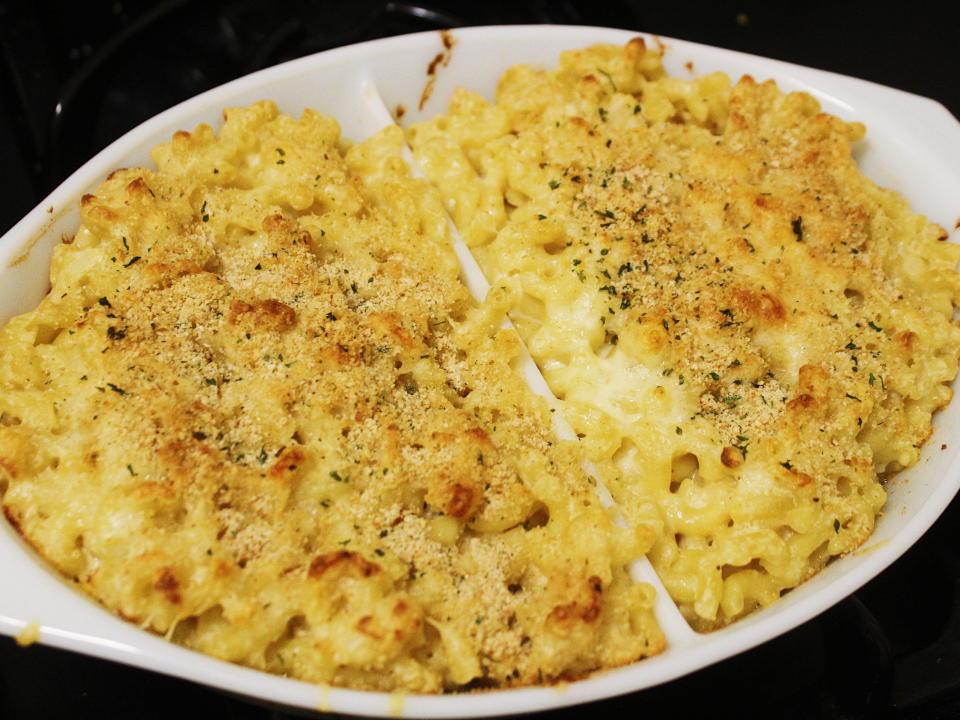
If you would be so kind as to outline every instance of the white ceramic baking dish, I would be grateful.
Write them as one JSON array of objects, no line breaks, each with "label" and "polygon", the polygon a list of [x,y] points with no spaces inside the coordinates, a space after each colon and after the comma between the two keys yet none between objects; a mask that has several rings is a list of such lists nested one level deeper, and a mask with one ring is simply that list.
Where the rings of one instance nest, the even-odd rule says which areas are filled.
[{"label": "white ceramic baking dish", "polygon": [[[0,632],[165,673],[253,697],[300,708],[373,716],[470,717],[543,710],[635,691],[684,675],[782,634],[841,600],[890,565],[930,527],[960,487],[960,442],[953,439],[960,422],[960,403],[955,402],[935,417],[935,430],[917,465],[888,483],[889,503],[865,549],[832,563],[823,572],[773,605],[723,630],[705,636],[692,631],[661,588],[657,611],[670,647],[655,658],[564,685],[447,696],[403,696],[320,687],[243,668],[180,648],[117,618],[67,585],[25,544],[6,522],[0,522]],[[464,85],[491,97],[498,76],[516,62],[555,65],[559,51],[598,42],[624,43],[638,33],[588,27],[516,26],[453,30],[448,65],[439,64],[431,97],[419,108],[430,62],[446,48],[439,32],[402,36],[329,51],[247,76],[180,104],[134,129],[86,163],[0,240],[0,322],[34,307],[48,290],[48,267],[53,246],[77,228],[79,197],[93,190],[112,169],[148,163],[148,150],[175,132],[205,122],[219,126],[222,108],[270,97],[288,114],[310,107],[338,118],[346,137],[359,141],[389,122],[402,104],[404,124],[443,111],[453,88]],[[862,169],[878,182],[905,195],[917,209],[945,227],[953,228],[960,209],[960,125],[941,105],[921,97],[852,78],[682,41],[645,37],[649,44],[663,43],[668,71],[683,76],[715,70],[775,79],[784,90],[804,90],[816,96],[828,112],[867,123],[868,135],[857,150]],[[461,246],[470,289],[482,294],[487,285]],[[660,585],[646,560],[639,561],[634,573]],[[527,370],[534,386],[545,391],[534,367]]]}]

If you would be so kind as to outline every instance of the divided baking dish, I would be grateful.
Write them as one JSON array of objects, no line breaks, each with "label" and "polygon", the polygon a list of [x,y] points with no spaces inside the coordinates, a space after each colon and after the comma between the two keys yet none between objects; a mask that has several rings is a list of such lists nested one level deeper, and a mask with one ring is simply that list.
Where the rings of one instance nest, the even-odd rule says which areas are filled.
[{"label": "divided baking dish", "polygon": [[[8,525],[0,520],[0,632],[189,679],[237,693],[299,708],[373,716],[462,717],[497,715],[547,709],[635,691],[684,675],[782,634],[841,600],[890,565],[929,528],[960,488],[960,445],[952,441],[960,422],[960,405],[953,403],[934,417],[934,432],[916,465],[889,481],[887,507],[866,547],[829,565],[824,571],[773,605],[710,635],[693,632],[663,590],[649,564],[642,558],[633,568],[635,576],[653,583],[658,591],[657,615],[669,646],[660,656],[563,685],[444,696],[404,696],[317,686],[240,667],[178,647],[119,619],[69,586]],[[550,26],[517,26],[473,28],[396,37],[333,50],[262,71],[216,88],[164,112],[123,136],[79,169],[0,240],[0,322],[35,307],[47,290],[51,249],[79,225],[79,201],[114,169],[149,163],[148,151],[179,129],[190,129],[202,121],[218,127],[223,108],[266,98],[276,101],[282,111],[294,115],[308,107],[337,118],[347,139],[360,141],[401,116],[404,125],[443,111],[454,88],[462,85],[491,98],[501,72],[517,62],[553,66],[560,51],[600,42],[622,44],[639,33],[601,28]],[[774,78],[783,91],[802,90],[815,95],[827,112],[866,123],[869,135],[856,148],[862,170],[875,181],[906,196],[914,208],[949,229],[960,214],[960,124],[943,107],[930,100],[860,80],[682,41],[644,36],[649,45],[662,44],[667,71],[681,77],[719,70],[736,77]],[[480,297],[487,284],[463,244],[457,244],[466,283]],[[525,371],[535,392],[549,394],[537,370],[529,361]],[[449,55],[449,64],[431,62],[440,54]]]}]

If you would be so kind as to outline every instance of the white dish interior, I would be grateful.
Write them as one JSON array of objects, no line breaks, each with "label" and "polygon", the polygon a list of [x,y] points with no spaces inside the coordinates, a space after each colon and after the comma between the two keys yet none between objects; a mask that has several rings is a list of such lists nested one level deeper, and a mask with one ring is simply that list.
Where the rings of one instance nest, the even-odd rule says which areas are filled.
[{"label": "white dish interior", "polygon": [[[573,704],[641,689],[675,678],[773,638],[830,607],[886,568],[928,529],[960,488],[960,446],[949,437],[960,424],[960,404],[954,403],[935,417],[933,436],[924,447],[920,463],[889,482],[887,507],[865,549],[837,561],[774,605],[720,631],[702,636],[689,628],[644,559],[637,563],[635,574],[658,585],[657,617],[668,639],[668,649],[659,656],[566,685],[448,696],[403,696],[322,687],[246,669],[172,645],[117,618],[69,586],[6,523],[0,520],[0,632],[11,635],[39,633],[40,642],[179,676],[238,693],[301,708],[374,716],[465,717],[517,713]],[[429,63],[445,48],[438,32],[404,36],[333,50],[259,72],[210,91],[165,112],[125,135],[84,165],[0,240],[0,322],[35,307],[47,291],[51,249],[79,226],[79,197],[93,191],[112,169],[149,163],[148,150],[177,131],[205,122],[219,128],[222,108],[270,98],[286,113],[298,114],[307,106],[337,118],[347,139],[361,140],[392,121],[392,113],[404,106],[403,125],[444,110],[453,88],[463,85],[492,98],[498,77],[516,62],[553,66],[560,51],[597,42],[624,43],[638,33],[598,28],[546,26],[517,26],[454,30],[450,65],[439,68],[431,98],[419,109]],[[664,38],[666,67],[671,74],[689,77],[688,60],[697,74],[719,70],[736,77],[774,78],[783,90],[804,90],[818,97],[825,111],[866,123],[869,137],[856,150],[862,169],[874,180],[907,196],[913,207],[945,227],[953,228],[960,205],[960,125],[942,106],[930,100],[852,78],[681,41]],[[461,246],[465,278],[473,291],[483,293],[487,284]],[[527,371],[535,390],[546,392],[542,379],[532,366]],[[648,45],[661,41],[646,35]]]}]

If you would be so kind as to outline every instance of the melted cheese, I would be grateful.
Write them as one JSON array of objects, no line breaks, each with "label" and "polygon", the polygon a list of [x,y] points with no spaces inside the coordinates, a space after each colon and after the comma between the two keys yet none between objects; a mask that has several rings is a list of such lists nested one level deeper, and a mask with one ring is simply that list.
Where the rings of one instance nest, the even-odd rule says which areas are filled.
[{"label": "melted cheese", "polygon": [[949,401],[960,348],[960,333],[951,318],[960,293],[956,266],[958,251],[942,229],[913,213],[902,198],[873,184],[859,172],[850,150],[865,129],[821,112],[814,98],[744,77],[734,85],[721,73],[685,81],[665,75],[659,56],[637,40],[624,47],[602,46],[564,53],[553,72],[518,65],[502,77],[494,104],[462,89],[454,95],[447,114],[409,129],[409,140],[491,281],[512,291],[515,324],[624,513],[658,532],[650,559],[684,614],[699,630],[719,627],[776,598],[869,537],[885,499],[884,477],[915,462],[931,430],[931,414]]},{"label": "melted cheese", "polygon": [[0,332],[0,484],[6,516],[59,570],[111,610],[182,645],[254,667],[319,683],[380,690],[425,692],[543,682],[631,662],[663,648],[649,586],[631,582],[624,565],[648,548],[641,535],[613,526],[573,445],[554,441],[547,410],[510,367],[520,348],[516,333],[499,329],[503,316],[474,304],[460,282],[439,197],[424,181],[412,180],[401,158],[402,132],[396,127],[344,152],[336,123],[311,111],[294,120],[266,102],[227,111],[219,137],[205,125],[153,150],[157,169],[120,169],[82,203],[82,228],[53,257],[50,294],[35,311],[13,319]]}]

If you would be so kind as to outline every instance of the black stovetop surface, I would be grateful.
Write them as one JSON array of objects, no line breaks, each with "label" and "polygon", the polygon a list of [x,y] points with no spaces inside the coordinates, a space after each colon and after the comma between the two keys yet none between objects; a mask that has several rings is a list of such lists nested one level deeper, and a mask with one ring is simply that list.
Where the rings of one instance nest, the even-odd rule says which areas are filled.
[{"label": "black stovetop surface", "polygon": [[[960,36],[958,13],[845,2],[828,5],[746,2],[699,7],[686,3],[580,0],[465,3],[338,0],[331,2],[249,0],[68,3],[24,0],[0,3],[0,159],[4,168],[0,201],[0,234],[9,228],[73,170],[119,135],[172,104],[243,74],[299,56],[358,41],[402,33],[466,25],[544,22],[615,26],[691,40],[857,76],[937,99],[960,116],[957,40]],[[559,717],[609,713],[683,717],[724,716],[736,710],[742,717],[813,718],[960,718],[960,501],[955,501],[931,531],[888,571],[833,609],[778,639],[711,668],[652,690],[552,714]],[[0,720],[28,718],[165,718],[188,712],[216,718],[259,719],[285,717],[285,713],[184,681],[44,647],[18,648],[10,639],[0,638]]]}]

